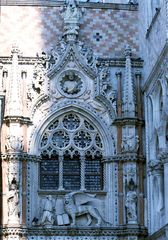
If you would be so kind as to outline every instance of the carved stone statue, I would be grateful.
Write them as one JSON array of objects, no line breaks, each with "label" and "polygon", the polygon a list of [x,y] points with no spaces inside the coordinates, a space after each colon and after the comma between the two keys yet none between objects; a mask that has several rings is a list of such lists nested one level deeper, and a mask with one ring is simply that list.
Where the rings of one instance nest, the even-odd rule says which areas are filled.
[{"label": "carved stone statue", "polygon": [[18,204],[19,206],[19,199],[18,192],[19,192],[17,188],[17,183],[15,179],[13,177],[13,180],[12,180],[8,195],[7,201],[8,205],[8,210],[9,222],[15,222],[19,217]]},{"label": "carved stone statue", "polygon": [[83,192],[72,192],[70,193],[65,195],[64,200],[64,204],[65,210],[72,220],[71,226],[75,226],[76,224],[76,217],[86,214],[88,220],[86,225],[89,226],[92,222],[92,217],[96,219],[97,223],[96,226],[100,226],[103,220],[97,208],[91,205],[91,203],[92,201],[94,205],[95,200],[96,202],[95,195],[87,194]]},{"label": "carved stone statue", "polygon": [[22,136],[20,137],[12,135],[8,135],[6,138],[7,142],[6,140],[6,146],[5,144],[6,151],[22,151],[23,149],[23,138]]},{"label": "carved stone statue", "polygon": [[53,225],[54,223],[54,213],[53,200],[51,195],[47,196],[47,198],[46,196],[44,205],[42,215],[40,222],[41,225]]},{"label": "carved stone statue", "polygon": [[128,223],[137,223],[137,195],[135,190],[131,191],[131,190],[127,192],[125,204],[126,207],[126,211],[127,215],[126,213]]}]

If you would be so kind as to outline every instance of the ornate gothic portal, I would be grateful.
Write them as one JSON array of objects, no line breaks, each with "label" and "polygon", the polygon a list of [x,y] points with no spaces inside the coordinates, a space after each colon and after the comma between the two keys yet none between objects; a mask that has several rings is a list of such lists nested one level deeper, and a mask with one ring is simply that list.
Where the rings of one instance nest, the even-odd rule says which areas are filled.
[{"label": "ornate gothic portal", "polygon": [[142,138],[143,121],[141,111],[140,76],[141,61],[131,56],[131,49],[129,45],[125,48],[124,58],[112,59],[99,59],[88,45],[79,38],[80,22],[83,11],[74,0],[67,2],[61,13],[63,18],[64,24],[62,37],[49,52],[44,52],[33,58],[28,58],[20,53],[19,49],[16,45],[12,47],[11,56],[1,58],[2,66],[0,70],[3,76],[0,83],[1,91],[5,97],[4,118],[2,128],[2,200],[1,208],[2,218],[2,236],[4,240],[24,239],[35,240],[121,240],[132,240],[145,239],[147,234],[144,221],[145,204],[144,197],[144,163]]}]

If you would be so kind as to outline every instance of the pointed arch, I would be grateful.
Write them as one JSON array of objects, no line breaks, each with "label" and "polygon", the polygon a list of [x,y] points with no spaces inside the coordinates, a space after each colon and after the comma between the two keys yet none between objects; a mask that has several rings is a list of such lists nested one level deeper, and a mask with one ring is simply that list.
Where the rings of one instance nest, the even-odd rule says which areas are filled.
[{"label": "pointed arch", "polygon": [[85,109],[81,107],[76,104],[68,104],[65,106],[63,106],[49,114],[45,117],[43,119],[39,125],[34,127],[36,128],[32,131],[33,133],[30,141],[29,150],[30,154],[37,155],[41,154],[40,153],[39,145],[41,137],[44,131],[47,127],[53,120],[66,113],[74,112],[75,113],[79,114],[93,124],[98,131],[102,139],[103,144],[104,148],[104,152],[103,153],[104,157],[114,155],[115,151],[115,147],[114,136],[116,134],[111,132],[101,116],[92,111],[92,109]]}]

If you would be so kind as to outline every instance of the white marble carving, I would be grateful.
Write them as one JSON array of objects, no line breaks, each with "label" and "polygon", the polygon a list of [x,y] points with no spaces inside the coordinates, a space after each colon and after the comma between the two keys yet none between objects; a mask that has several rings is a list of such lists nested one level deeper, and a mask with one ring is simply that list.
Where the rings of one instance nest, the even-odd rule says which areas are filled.
[{"label": "white marble carving", "polygon": [[130,135],[126,135],[128,136],[123,136],[121,145],[122,151],[123,152],[137,152],[137,151],[139,147],[139,138],[138,136]]},{"label": "white marble carving", "polygon": [[[43,85],[45,78],[44,72],[44,68],[42,64],[40,63],[36,63],[34,66],[34,77],[33,82],[32,86],[33,84],[33,89],[38,93],[40,93],[42,90]],[[46,62],[45,58],[44,61],[45,62]]]},{"label": "white marble carving", "polygon": [[137,196],[136,191],[133,190],[132,192],[131,190],[127,192],[126,199],[125,203],[126,209],[127,222],[130,224],[136,224],[137,222]]},{"label": "white marble carving", "polygon": [[[87,194],[83,192],[72,192],[70,193],[65,195],[64,200],[65,211],[66,211],[71,218],[72,220],[71,226],[76,226],[76,217],[87,214],[86,215],[88,220],[86,225],[88,226],[91,225],[92,221],[92,217],[96,219],[97,223],[96,222],[96,226],[100,226],[102,222],[102,218],[97,209],[90,204],[91,200],[93,202],[96,200],[94,199],[96,195]],[[76,198],[76,196],[77,194],[78,196],[78,198]],[[79,194],[80,195],[82,196],[79,197]]]},{"label": "white marble carving", "polygon": [[66,40],[69,41],[74,41],[78,35],[79,27],[79,21],[81,16],[81,12],[77,6],[78,6],[78,2],[75,0],[66,0],[66,6],[64,10],[63,11],[62,15],[64,19],[64,35],[66,36]]},{"label": "white marble carving", "polygon": [[19,194],[18,185],[15,178],[13,178],[12,182],[11,182],[8,195],[7,199],[8,207],[8,214],[9,220],[8,218],[8,223],[18,223],[19,217],[19,209],[18,211],[19,203],[19,197],[18,192]]},{"label": "white marble carving", "polygon": [[53,225],[54,223],[54,209],[55,211],[53,204],[53,200],[51,195],[47,196],[46,196],[44,204],[42,211],[42,215],[40,221],[40,225]]},{"label": "white marble carving", "polygon": [[8,135],[7,137],[6,135],[6,143],[5,148],[7,152],[12,151],[19,152],[23,150],[23,137],[21,136],[22,137],[12,135]]}]

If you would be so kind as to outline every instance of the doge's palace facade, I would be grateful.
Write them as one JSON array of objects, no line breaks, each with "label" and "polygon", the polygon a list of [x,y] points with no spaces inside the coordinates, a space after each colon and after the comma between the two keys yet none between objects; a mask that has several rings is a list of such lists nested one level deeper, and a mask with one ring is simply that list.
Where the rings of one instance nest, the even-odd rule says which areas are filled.
[{"label": "doge's palace facade", "polygon": [[[19,2],[15,3],[2,1],[0,29],[0,85],[1,121],[1,176],[0,217],[1,223],[0,234],[3,240],[127,240],[141,240],[148,239],[148,233],[152,235],[164,225],[156,225],[164,215],[164,196],[159,195],[163,187],[163,165],[153,161],[146,164],[146,156],[148,161],[148,152],[158,140],[153,138],[150,145],[147,139],[147,131],[151,131],[150,126],[145,131],[145,121],[149,120],[143,105],[146,100],[149,108],[148,91],[144,82],[145,69],[141,51],[138,11],[138,1],[87,2],[68,0],[66,2],[48,1]],[[166,151],[160,151],[159,159],[167,159]],[[156,235],[152,239],[167,239]],[[153,151],[152,160],[157,155]],[[163,106],[160,101],[158,108]],[[158,213],[157,209],[163,209]]]}]

